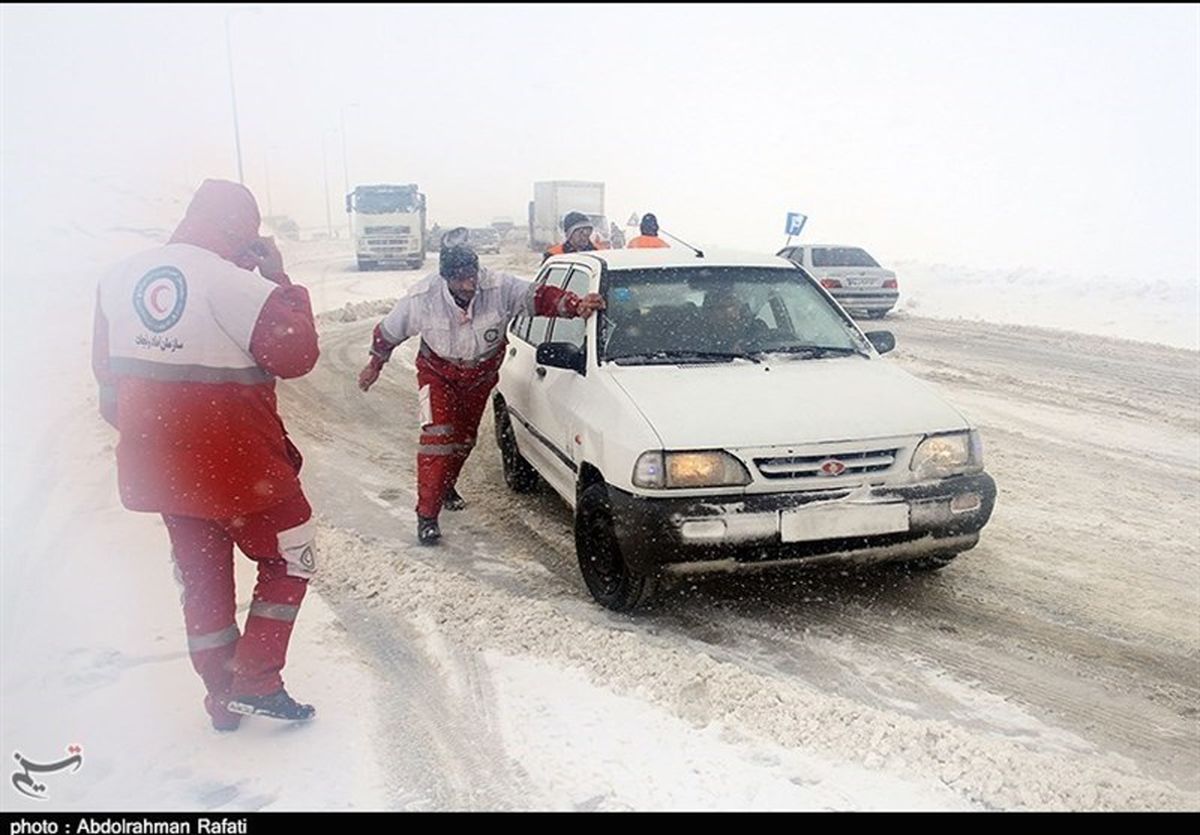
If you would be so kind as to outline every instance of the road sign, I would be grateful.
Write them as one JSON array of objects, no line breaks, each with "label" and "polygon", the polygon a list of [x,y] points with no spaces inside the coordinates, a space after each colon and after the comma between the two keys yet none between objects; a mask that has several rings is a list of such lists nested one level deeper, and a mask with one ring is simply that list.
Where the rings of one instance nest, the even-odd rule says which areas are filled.
[{"label": "road sign", "polygon": [[788,212],[786,222],[785,234],[789,236],[795,236],[799,235],[807,219],[806,215],[796,212]]}]

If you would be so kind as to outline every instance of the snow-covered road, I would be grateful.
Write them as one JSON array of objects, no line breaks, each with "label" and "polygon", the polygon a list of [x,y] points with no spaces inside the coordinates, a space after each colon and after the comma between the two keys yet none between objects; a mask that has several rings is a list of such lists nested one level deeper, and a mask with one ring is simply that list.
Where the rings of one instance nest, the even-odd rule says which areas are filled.
[{"label": "snow-covered road", "polygon": [[[890,359],[935,384],[980,426],[1000,499],[979,546],[937,576],[830,571],[689,580],[670,590],[652,612],[619,616],[592,604],[575,566],[570,513],[549,491],[516,497],[504,487],[489,419],[461,483],[470,508],[443,516],[443,546],[417,548],[413,519],[416,400],[411,344],[401,347],[378,385],[365,395],[354,384],[376,321],[419,272],[358,273],[337,242],[289,245],[286,262],[321,310],[322,359],[311,376],[279,384],[281,412],[306,457],[304,482],[318,512],[323,567],[300,618],[287,672],[288,687],[321,710],[317,722],[296,729],[256,719],[228,737],[208,730],[190,668],[160,520],[122,510],[115,494],[110,431],[98,418],[87,368],[91,295],[44,281],[42,319],[51,309],[72,342],[70,352],[13,354],[13,346],[39,345],[38,316],[7,317],[5,365],[2,744],[46,760],[71,741],[85,744],[85,767],[76,775],[57,775],[44,805],[3,790],[0,808],[109,809],[1197,809],[1200,797],[1200,353],[1061,331],[900,315],[871,326],[894,330],[899,346]],[[484,260],[530,276],[538,258],[515,248]],[[62,265],[63,278],[103,267],[108,251]],[[248,597],[248,561],[241,560],[240,601]]]}]

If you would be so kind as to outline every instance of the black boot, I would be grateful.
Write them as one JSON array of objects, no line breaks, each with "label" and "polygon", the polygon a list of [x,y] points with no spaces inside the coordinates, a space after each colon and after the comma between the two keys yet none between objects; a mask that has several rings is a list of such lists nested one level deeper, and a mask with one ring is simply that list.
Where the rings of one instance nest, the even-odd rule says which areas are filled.
[{"label": "black boot", "polygon": [[450,511],[458,511],[466,508],[466,502],[457,492],[455,487],[451,486],[445,493],[443,501],[443,508]]},{"label": "black boot", "polygon": [[436,517],[426,517],[418,515],[417,532],[419,543],[422,545],[436,545],[440,538],[440,528]]},{"label": "black boot", "polygon": [[289,721],[307,721],[315,716],[315,708],[310,705],[297,703],[282,687],[279,690],[264,696],[251,696],[231,697],[226,703],[226,708],[232,713],[246,715],[259,715]]}]

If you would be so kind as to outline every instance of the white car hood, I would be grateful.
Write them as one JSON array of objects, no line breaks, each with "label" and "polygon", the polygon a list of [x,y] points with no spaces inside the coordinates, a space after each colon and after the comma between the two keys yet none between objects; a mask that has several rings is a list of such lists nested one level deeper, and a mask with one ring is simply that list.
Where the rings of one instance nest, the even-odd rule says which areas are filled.
[{"label": "white car hood", "polygon": [[761,365],[739,360],[728,364],[698,364],[647,366],[606,365],[614,381],[625,391],[658,434],[665,448],[694,448],[766,446],[899,436],[967,429],[967,420],[930,386],[888,362],[860,357],[766,360]]}]

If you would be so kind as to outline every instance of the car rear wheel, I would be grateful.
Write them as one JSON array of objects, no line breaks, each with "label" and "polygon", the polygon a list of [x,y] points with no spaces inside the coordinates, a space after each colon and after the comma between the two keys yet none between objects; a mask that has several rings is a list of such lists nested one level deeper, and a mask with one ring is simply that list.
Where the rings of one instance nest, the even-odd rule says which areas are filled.
[{"label": "car rear wheel", "polygon": [[504,479],[509,488],[517,493],[530,493],[536,488],[538,481],[538,474],[518,450],[510,418],[503,401],[498,398],[493,401],[495,418],[495,428],[497,441],[501,454]]},{"label": "car rear wheel", "polygon": [[595,600],[602,605],[615,611],[626,612],[645,605],[653,598],[658,586],[658,577],[633,571],[624,558],[614,529],[611,504],[604,483],[588,485],[580,494],[576,504],[574,525],[577,557],[585,584]]}]

